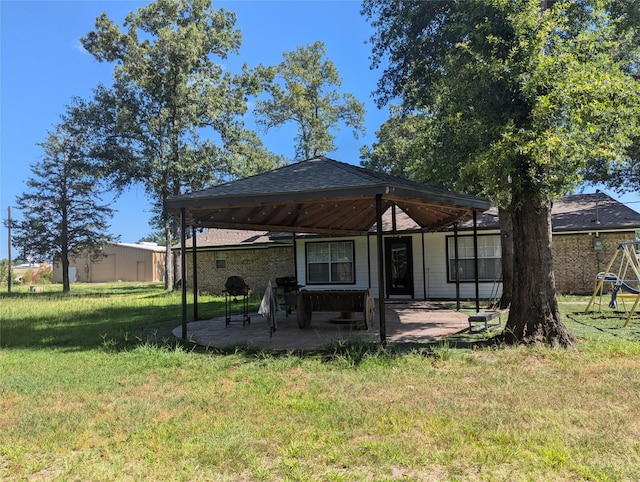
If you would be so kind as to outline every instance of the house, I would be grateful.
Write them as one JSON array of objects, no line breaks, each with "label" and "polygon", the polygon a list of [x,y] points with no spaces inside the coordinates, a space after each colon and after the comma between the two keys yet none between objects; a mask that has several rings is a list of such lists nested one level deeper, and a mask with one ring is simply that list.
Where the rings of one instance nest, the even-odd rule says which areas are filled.
[{"label": "house", "polygon": [[[91,283],[121,281],[137,281],[158,282],[164,280],[165,248],[154,243],[146,243],[121,243],[107,244],[102,251],[103,256],[93,261],[86,255],[78,255],[70,260],[69,274],[71,282],[87,282]],[[55,263],[53,271],[53,282],[62,282],[62,271],[60,263]]]},{"label": "house", "polygon": [[[377,292],[375,224],[366,235],[349,236],[276,233],[265,231],[242,231],[227,229],[209,229],[196,237],[199,290],[220,293],[228,276],[242,276],[256,293],[262,293],[269,279],[294,276],[304,287],[322,289],[363,289],[371,286]],[[461,299],[471,299],[476,296],[473,222],[459,223],[457,237],[451,228],[427,233],[400,209],[391,207],[382,216],[384,248],[386,293],[388,298],[441,299],[455,299],[458,289]],[[634,240],[640,228],[640,214],[603,193],[564,196],[555,202],[552,210],[554,270],[558,291],[562,293],[589,293],[593,292],[596,274],[605,270],[619,243]],[[478,289],[480,298],[493,299],[501,295],[501,251],[498,210],[491,208],[476,217],[479,280]],[[458,241],[458,285],[455,278],[455,237]],[[187,254],[187,280],[191,275],[192,258]],[[186,241],[186,250],[192,250],[193,239]]]},{"label": "house", "polygon": [[[554,203],[552,211],[552,246],[554,265],[554,273],[558,292],[568,294],[590,294],[594,290],[596,275],[606,269],[610,261],[615,254],[620,243],[634,241],[640,232],[640,214],[632,209],[603,193],[598,192],[591,194],[580,194],[561,197]],[[498,209],[492,208],[480,216],[478,223],[483,235],[494,236],[499,233]]]},{"label": "house", "polygon": [[[221,229],[208,229],[196,237],[198,285],[199,291],[219,294],[223,291],[226,280],[231,276],[241,276],[254,292],[263,292],[269,281],[275,282],[276,277],[295,276],[292,235],[288,233],[272,233],[261,231]],[[187,280],[192,279],[192,254],[193,238],[188,238],[187,243]],[[175,245],[173,251],[178,252],[181,245]]]}]

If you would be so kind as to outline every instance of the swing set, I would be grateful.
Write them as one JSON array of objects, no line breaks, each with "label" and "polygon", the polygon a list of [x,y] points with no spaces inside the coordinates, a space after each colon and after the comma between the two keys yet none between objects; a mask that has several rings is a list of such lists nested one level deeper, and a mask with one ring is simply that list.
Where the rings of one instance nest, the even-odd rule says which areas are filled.
[{"label": "swing set", "polygon": [[[628,325],[640,302],[640,242],[627,242],[619,244],[618,248],[605,271],[597,274],[594,292],[585,310],[585,313],[589,312],[590,308],[596,305],[600,308],[605,284],[611,287],[611,299],[608,305],[611,309],[616,309],[618,299],[622,300],[624,310],[627,311],[626,306],[625,299],[633,300],[632,306],[628,313],[624,326]],[[618,273],[611,272],[615,262],[620,257],[620,263]]]}]

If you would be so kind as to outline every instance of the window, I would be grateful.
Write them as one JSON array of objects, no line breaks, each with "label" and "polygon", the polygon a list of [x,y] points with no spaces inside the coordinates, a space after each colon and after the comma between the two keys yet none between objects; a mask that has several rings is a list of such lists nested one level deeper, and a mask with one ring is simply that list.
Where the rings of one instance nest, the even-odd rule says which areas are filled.
[{"label": "window", "polygon": [[227,253],[223,251],[216,251],[214,256],[215,260],[215,268],[218,269],[226,269],[227,265]]},{"label": "window", "polygon": [[[483,236],[478,236],[478,258],[479,280],[492,282],[501,278],[501,247],[499,235],[487,235]],[[458,236],[459,278],[461,282],[471,282],[475,281],[473,236]],[[450,282],[455,282],[455,237],[447,237],[448,267],[448,278]]]},{"label": "window", "polygon": [[330,242],[306,243],[307,284],[350,284],[355,282],[354,267],[354,245],[353,241],[341,241],[339,242]]}]

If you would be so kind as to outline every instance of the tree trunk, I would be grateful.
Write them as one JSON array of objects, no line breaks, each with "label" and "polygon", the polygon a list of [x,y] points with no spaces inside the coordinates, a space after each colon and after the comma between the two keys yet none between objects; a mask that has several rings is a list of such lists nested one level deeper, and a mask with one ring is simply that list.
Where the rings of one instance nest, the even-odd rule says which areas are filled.
[{"label": "tree trunk", "polygon": [[497,308],[504,310],[509,308],[512,298],[513,276],[514,271],[513,268],[513,223],[511,210],[499,208],[500,231],[501,237],[502,267],[502,295]]},{"label": "tree trunk", "polygon": [[69,266],[69,234],[68,215],[66,199],[66,194],[67,190],[65,184],[64,194],[65,192],[62,215],[61,238],[61,260],[62,270],[63,294],[67,294],[70,293]]},{"label": "tree trunk", "polygon": [[70,293],[69,265],[70,264],[67,252],[63,252],[61,259],[62,275],[63,293],[65,294]]},{"label": "tree trunk", "polygon": [[573,337],[562,323],[558,307],[552,263],[551,238],[551,202],[540,199],[539,195],[524,192],[520,200],[514,194],[511,211],[513,215],[513,230],[514,264],[511,307],[504,334],[507,343],[545,343],[554,346],[566,347],[572,345]]}]

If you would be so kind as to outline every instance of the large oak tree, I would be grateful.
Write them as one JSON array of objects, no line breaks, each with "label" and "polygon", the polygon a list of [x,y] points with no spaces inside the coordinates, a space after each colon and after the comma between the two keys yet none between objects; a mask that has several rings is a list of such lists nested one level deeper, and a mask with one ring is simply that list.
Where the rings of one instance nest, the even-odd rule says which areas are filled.
[{"label": "large oak tree", "polygon": [[611,165],[626,162],[639,121],[640,90],[636,79],[638,34],[637,5],[630,0],[581,0],[577,1],[447,0],[432,2],[398,0],[364,0],[362,9],[376,30],[372,38],[374,68],[387,63],[377,90],[380,105],[399,98],[407,111],[417,111],[429,119],[432,147],[449,171],[458,171],[467,182],[474,180],[482,192],[505,209],[513,225],[513,284],[511,308],[505,331],[506,340],[529,343],[540,342],[568,346],[573,338],[562,322],[558,309],[552,263],[550,217],[553,199],[575,188],[582,180],[580,174],[592,163]]}]

